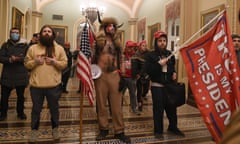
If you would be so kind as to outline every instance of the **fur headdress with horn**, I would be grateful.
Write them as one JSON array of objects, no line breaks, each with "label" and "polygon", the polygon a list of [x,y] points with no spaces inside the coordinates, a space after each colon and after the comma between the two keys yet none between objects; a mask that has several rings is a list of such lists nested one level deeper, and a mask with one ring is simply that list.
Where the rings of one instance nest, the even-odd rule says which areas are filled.
[{"label": "fur headdress with horn", "polygon": [[118,25],[118,23],[116,19],[111,17],[103,18],[102,21],[99,13],[98,11],[98,20],[100,24],[99,30],[97,34],[96,35],[96,41],[95,58],[95,63],[97,63],[99,55],[100,55],[106,43],[107,35],[106,30],[105,30],[108,25],[109,24],[113,24],[115,28],[116,32],[114,35],[111,35],[116,52],[117,56],[117,61],[119,69],[120,67],[120,59],[122,51],[122,44],[120,38],[117,33],[118,28],[119,28],[123,25]]},{"label": "fur headdress with horn", "polygon": [[[106,33],[105,29],[108,25],[109,24],[113,24],[117,32],[117,30],[124,24],[118,25],[118,24],[117,20],[115,18],[111,17],[106,17],[102,19],[101,18],[99,12],[98,13],[98,20],[100,24],[99,31],[96,35],[96,40],[99,47],[104,47],[106,38]],[[117,33],[112,36],[112,37],[114,41],[115,46],[118,47],[122,47],[121,44],[120,38],[117,34]]]},{"label": "fur headdress with horn", "polygon": [[116,30],[122,26],[124,24],[118,25],[118,24],[117,20],[115,18],[111,17],[106,17],[102,19],[101,18],[99,12],[97,12],[98,14],[98,20],[100,24],[100,26],[99,30],[101,30],[105,28],[107,28],[105,27],[109,24],[113,24],[116,28]]}]

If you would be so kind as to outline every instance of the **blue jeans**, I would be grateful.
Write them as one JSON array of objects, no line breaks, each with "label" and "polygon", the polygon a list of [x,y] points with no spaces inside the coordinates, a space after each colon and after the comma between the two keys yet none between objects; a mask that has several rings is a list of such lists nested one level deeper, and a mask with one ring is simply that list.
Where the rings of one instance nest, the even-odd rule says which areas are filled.
[{"label": "blue jeans", "polygon": [[135,111],[137,106],[137,102],[136,89],[136,79],[130,78],[128,78],[124,77],[125,83],[125,85],[122,92],[123,92],[123,95],[128,87],[130,99],[130,104],[133,111]]}]

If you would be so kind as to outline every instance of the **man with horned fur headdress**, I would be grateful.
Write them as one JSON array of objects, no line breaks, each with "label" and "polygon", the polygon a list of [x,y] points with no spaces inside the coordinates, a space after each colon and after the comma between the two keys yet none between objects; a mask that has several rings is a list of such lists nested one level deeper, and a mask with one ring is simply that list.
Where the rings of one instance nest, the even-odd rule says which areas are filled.
[{"label": "man with horned fur headdress", "polygon": [[121,51],[121,45],[120,38],[116,34],[118,27],[120,27],[115,19],[110,17],[108,18],[104,18],[102,21],[99,14],[98,18],[100,25],[99,31],[96,35],[96,45],[94,61],[100,68],[102,72],[101,76],[94,81],[95,85],[98,116],[98,120],[100,133],[96,138],[96,140],[103,140],[107,136],[109,132],[108,113],[108,108],[106,105],[108,98],[109,100],[109,105],[111,109],[112,119],[114,131],[114,138],[118,139],[123,142],[130,143],[130,138],[124,134],[124,125],[122,107],[122,96],[121,92],[122,84],[122,80],[120,76],[121,66],[122,66],[121,61],[122,52]]}]

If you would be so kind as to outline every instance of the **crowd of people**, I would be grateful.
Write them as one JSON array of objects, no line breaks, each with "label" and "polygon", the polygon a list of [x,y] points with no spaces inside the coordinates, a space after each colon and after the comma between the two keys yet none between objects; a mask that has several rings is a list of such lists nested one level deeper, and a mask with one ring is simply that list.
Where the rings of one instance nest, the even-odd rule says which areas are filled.
[{"label": "crowd of people", "polygon": [[[131,142],[130,138],[124,132],[125,127],[123,117],[122,101],[127,88],[129,93],[131,110],[135,115],[140,115],[143,110],[143,99],[145,99],[149,90],[151,91],[153,106],[153,118],[154,126],[153,133],[156,138],[162,139],[164,130],[163,119],[165,110],[169,123],[167,131],[179,136],[185,136],[183,132],[177,127],[177,107],[170,104],[166,92],[164,85],[176,81],[177,77],[175,66],[176,61],[174,55],[168,58],[171,53],[167,48],[168,38],[166,33],[162,31],[158,31],[154,33],[154,48],[151,52],[147,47],[147,42],[143,40],[139,42],[127,41],[123,49],[121,45],[120,39],[116,37],[117,30],[120,26],[115,18],[109,18],[99,19],[100,27],[99,31],[96,36],[96,41],[94,59],[93,63],[98,65],[102,72],[99,78],[94,80],[96,95],[96,99],[97,117],[99,129],[99,133],[95,139],[100,141],[105,139],[109,133],[108,111],[110,108],[114,132],[114,138],[127,143]],[[20,37],[20,32],[18,28],[12,28],[10,31],[10,36],[7,42],[3,43],[0,50],[0,61],[3,65],[0,83],[1,85],[0,121],[6,120],[8,108],[8,100],[12,90],[16,88],[17,98],[17,117],[22,120],[27,119],[24,109],[25,89],[29,86],[32,101],[31,122],[31,130],[30,141],[35,142],[38,138],[38,131],[40,124],[40,116],[44,100],[46,97],[51,116],[52,133],[53,139],[59,139],[58,129],[59,125],[59,106],[58,101],[62,93],[68,93],[67,86],[71,72],[74,67],[73,60],[79,52],[70,52],[70,42],[65,42],[63,47],[55,41],[56,35],[52,27],[44,24],[39,33],[34,33],[33,37],[29,43]],[[240,35],[234,34],[232,38],[236,53],[239,65],[240,65]]]}]

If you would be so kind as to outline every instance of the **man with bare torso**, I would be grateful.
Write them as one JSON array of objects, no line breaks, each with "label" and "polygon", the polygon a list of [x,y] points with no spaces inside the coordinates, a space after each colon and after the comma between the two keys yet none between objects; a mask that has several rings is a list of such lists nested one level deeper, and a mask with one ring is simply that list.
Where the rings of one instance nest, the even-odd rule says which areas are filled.
[{"label": "man with bare torso", "polygon": [[96,37],[96,49],[94,61],[100,68],[102,72],[100,77],[93,82],[95,82],[96,96],[97,107],[98,115],[98,120],[100,133],[96,138],[96,140],[104,140],[109,132],[108,113],[109,115],[108,108],[106,105],[109,98],[109,105],[111,109],[112,120],[114,132],[114,138],[118,139],[126,143],[130,143],[130,138],[124,134],[124,125],[122,108],[121,103],[122,105],[121,82],[120,72],[121,66],[121,46],[120,39],[117,37],[116,32],[118,27],[115,18],[104,18],[102,21],[99,16],[100,30]]}]

